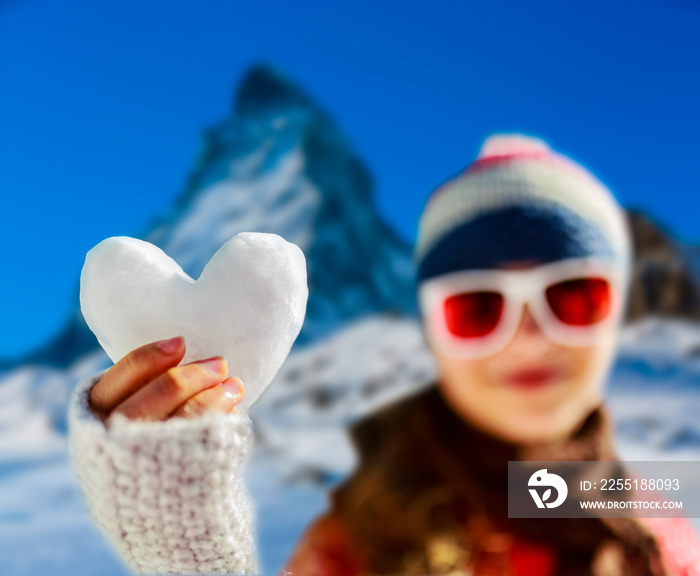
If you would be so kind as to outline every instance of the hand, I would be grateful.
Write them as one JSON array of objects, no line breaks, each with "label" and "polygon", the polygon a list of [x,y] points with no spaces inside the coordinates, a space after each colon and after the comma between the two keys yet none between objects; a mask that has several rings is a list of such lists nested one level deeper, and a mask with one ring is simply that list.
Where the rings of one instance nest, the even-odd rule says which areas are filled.
[{"label": "hand", "polygon": [[226,378],[228,371],[227,363],[222,357],[216,357],[178,366],[185,353],[184,339],[179,337],[148,344],[132,351],[110,368],[90,391],[89,402],[92,408],[105,419],[113,414],[121,414],[131,420],[160,421],[175,417],[195,417],[207,411],[236,412],[236,405],[243,399],[244,387],[239,378]]}]

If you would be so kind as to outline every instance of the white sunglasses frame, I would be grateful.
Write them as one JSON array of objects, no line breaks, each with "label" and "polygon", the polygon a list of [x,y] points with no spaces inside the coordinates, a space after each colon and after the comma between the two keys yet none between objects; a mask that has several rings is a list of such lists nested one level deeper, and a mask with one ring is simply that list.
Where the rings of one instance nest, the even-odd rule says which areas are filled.
[{"label": "white sunglasses frame", "polygon": [[[622,312],[623,278],[619,270],[610,262],[591,258],[576,258],[562,260],[525,269],[485,269],[462,271],[442,275],[422,282],[418,289],[419,304],[423,315],[426,338],[433,349],[449,357],[466,359],[489,356],[504,349],[514,336],[527,303],[538,324],[547,337],[563,346],[580,347],[592,345],[617,324]],[[604,277],[612,286],[610,309],[607,318],[591,326],[573,326],[564,323],[557,318],[546,300],[545,291],[547,287],[557,283],[587,276]],[[501,317],[495,329],[485,336],[471,339],[456,336],[448,330],[443,304],[449,296],[478,290],[496,291],[504,295],[504,306]]]}]

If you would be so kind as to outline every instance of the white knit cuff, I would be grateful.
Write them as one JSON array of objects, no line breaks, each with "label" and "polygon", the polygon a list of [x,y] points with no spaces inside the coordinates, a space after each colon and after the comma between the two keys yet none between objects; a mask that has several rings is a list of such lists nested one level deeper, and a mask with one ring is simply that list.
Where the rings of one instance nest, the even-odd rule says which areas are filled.
[{"label": "white knit cuff", "polygon": [[161,422],[135,422],[120,416],[110,418],[106,426],[88,407],[88,393],[99,379],[99,375],[81,383],[74,392],[69,408],[69,432],[68,447],[84,496],[93,519],[132,571],[140,574],[257,573],[253,507],[242,481],[241,467],[253,443],[252,423],[246,414],[207,413],[195,418],[176,418]]}]

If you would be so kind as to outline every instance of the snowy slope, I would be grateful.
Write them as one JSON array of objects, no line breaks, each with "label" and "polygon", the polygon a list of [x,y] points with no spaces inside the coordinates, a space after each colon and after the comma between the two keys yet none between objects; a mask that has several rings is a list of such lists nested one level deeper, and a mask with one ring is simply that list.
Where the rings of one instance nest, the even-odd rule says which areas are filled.
[{"label": "snowy slope", "polygon": [[[326,489],[341,480],[353,466],[354,455],[344,433],[344,425],[360,414],[394,397],[403,386],[404,393],[417,388],[432,369],[427,356],[421,356],[418,331],[409,321],[394,321],[393,326],[380,317],[361,321],[333,337],[290,357],[275,383],[251,411],[261,438],[247,468],[247,481],[258,508],[260,553],[267,574],[274,574],[287,557],[305,524],[326,506]],[[60,436],[47,433],[46,423],[29,422],[24,430],[34,428],[35,433],[19,439],[12,452],[4,450],[15,434],[3,428],[3,452],[0,458],[0,555],[3,559],[3,574],[38,576],[50,571],[55,576],[122,575],[126,572],[88,520],[63,449]],[[697,417],[700,407],[700,365],[692,352],[700,341],[700,327],[680,322],[649,319],[624,331],[620,355],[612,374],[607,396],[616,421],[621,454],[628,459],[700,459],[700,425]],[[353,362],[368,341],[373,352],[364,363]],[[32,452],[19,451],[22,444]],[[19,378],[13,385],[23,386]],[[304,376],[317,374],[309,381]]]},{"label": "snowy slope", "polygon": [[[679,320],[671,321],[658,318],[646,318],[625,329],[621,338],[619,357],[611,376],[612,384],[609,389],[610,408],[617,419],[622,454],[627,460],[652,459],[696,460],[700,458],[700,359],[700,326],[696,323]],[[645,457],[636,458],[637,453]]]}]

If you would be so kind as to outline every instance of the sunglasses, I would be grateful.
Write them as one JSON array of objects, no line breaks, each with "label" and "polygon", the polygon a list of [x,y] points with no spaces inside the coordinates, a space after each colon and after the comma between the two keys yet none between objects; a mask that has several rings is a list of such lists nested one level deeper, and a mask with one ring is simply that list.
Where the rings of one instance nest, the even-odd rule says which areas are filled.
[{"label": "sunglasses", "polygon": [[593,344],[617,322],[621,309],[622,276],[611,263],[587,258],[562,260],[530,268],[517,270],[493,269],[464,271],[443,275],[421,283],[418,294],[428,340],[437,351],[456,358],[473,358],[491,355],[503,349],[515,334],[526,303],[545,334],[552,340],[566,346],[585,346]]}]

